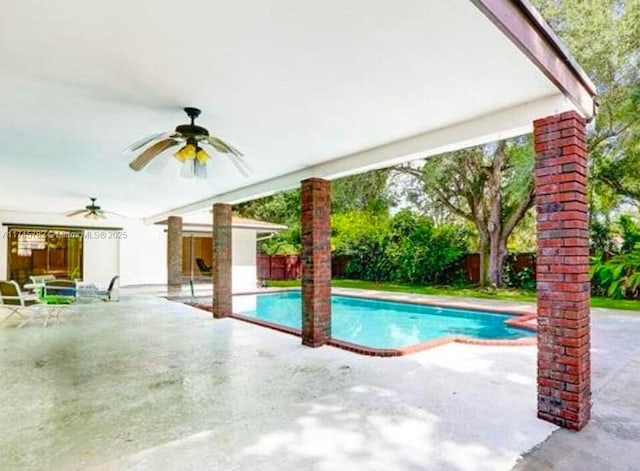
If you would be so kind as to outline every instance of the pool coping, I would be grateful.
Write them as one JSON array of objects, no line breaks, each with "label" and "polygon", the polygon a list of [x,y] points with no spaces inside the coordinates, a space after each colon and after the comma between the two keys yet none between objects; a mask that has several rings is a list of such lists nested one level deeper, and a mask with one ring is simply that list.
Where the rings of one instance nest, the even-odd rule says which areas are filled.
[{"label": "pool coping", "polygon": [[[408,355],[450,343],[456,343],[486,346],[532,346],[537,345],[537,337],[523,338],[515,340],[492,340],[478,339],[461,336],[448,336],[398,348],[381,348],[369,347],[333,338],[328,339],[327,345],[363,355],[381,357],[394,357]],[[383,293],[378,292],[374,295],[368,296],[364,293],[351,293],[340,290],[334,293],[332,289],[332,294],[348,297],[436,307],[464,309],[487,314],[489,310],[476,307],[471,307],[466,304],[444,303],[424,299],[406,300],[385,297]],[[491,311],[514,316],[503,322],[508,326],[536,332],[538,326],[530,322],[537,318],[537,314],[526,310],[491,307]],[[236,313],[232,313],[229,317],[238,320],[299,337],[303,336],[300,329],[293,328]],[[212,311],[212,306],[199,303],[189,303],[195,307],[210,312]],[[300,290],[298,288],[273,290],[268,293],[262,292],[255,294],[265,294]],[[244,293],[237,296],[248,295],[252,293]]]}]

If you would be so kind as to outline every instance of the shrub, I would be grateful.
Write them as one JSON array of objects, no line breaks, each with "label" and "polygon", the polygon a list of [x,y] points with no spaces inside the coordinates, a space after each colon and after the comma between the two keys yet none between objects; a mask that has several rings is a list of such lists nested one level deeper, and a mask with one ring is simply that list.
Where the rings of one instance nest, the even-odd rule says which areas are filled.
[{"label": "shrub", "polygon": [[385,215],[375,215],[361,211],[352,211],[347,213],[335,214],[332,218],[332,246],[333,254],[337,256],[345,255],[350,258],[345,268],[345,276],[370,281],[380,281],[389,280],[391,269],[386,250],[390,234],[390,226],[389,217]]},{"label": "shrub", "polygon": [[618,255],[607,261],[596,261],[591,268],[591,273],[592,289],[595,294],[604,294],[610,297],[618,299],[623,298],[638,298],[640,294],[640,242],[634,246],[632,251]]},{"label": "shrub", "polygon": [[621,253],[629,253],[636,249],[637,245],[640,244],[640,228],[634,222],[630,216],[622,215],[619,219],[619,225],[621,229],[623,241],[621,249]]},{"label": "shrub", "polygon": [[[517,254],[509,254],[506,259],[503,270],[503,281],[507,287],[518,288],[528,291],[535,291],[536,287],[536,278],[534,270],[528,267],[525,267],[516,272],[514,266],[516,264]],[[533,256],[535,260],[535,254]]]},{"label": "shrub", "polygon": [[390,242],[387,251],[393,270],[392,276],[394,281],[411,283],[443,283],[447,277],[447,272],[468,250],[468,232],[456,225],[445,225],[437,226],[428,218],[405,210],[396,214],[392,221]]},{"label": "shrub", "polygon": [[335,255],[348,255],[350,259],[345,268],[345,276],[372,281],[385,281],[390,280],[409,283],[440,283],[449,279],[453,273],[451,266],[462,257],[468,248],[468,231],[459,226],[451,225],[436,226],[429,218],[404,210],[392,217],[356,211],[343,214],[334,215],[332,222],[333,232],[332,243]]},{"label": "shrub", "polygon": [[290,225],[287,230],[277,233],[274,236],[259,243],[260,245],[260,252],[269,255],[286,255],[299,254],[301,249],[300,229],[300,225],[295,223]]}]

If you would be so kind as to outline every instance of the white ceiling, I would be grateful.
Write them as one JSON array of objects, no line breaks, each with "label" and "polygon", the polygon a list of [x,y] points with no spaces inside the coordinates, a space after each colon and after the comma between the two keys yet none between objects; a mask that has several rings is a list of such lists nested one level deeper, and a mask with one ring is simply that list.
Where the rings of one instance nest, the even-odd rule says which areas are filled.
[{"label": "white ceiling", "polygon": [[[61,212],[84,205],[88,195],[96,196],[104,208],[134,217],[146,217],[245,187],[245,198],[260,193],[252,185],[358,152],[543,99],[560,94],[535,66],[468,0],[405,0],[398,2],[383,0],[300,1],[214,0],[111,0],[80,2],[76,0],[7,0],[0,20],[0,210]],[[157,164],[142,172],[132,172],[121,149],[137,139],[187,121],[182,106],[197,106],[204,111],[198,123],[242,150],[254,173],[244,179],[224,158],[215,158],[207,181],[187,180],[178,177],[178,164],[166,154],[164,170]],[[493,130],[498,132],[527,126],[531,117],[524,112]],[[349,172],[362,167],[355,158]]]}]

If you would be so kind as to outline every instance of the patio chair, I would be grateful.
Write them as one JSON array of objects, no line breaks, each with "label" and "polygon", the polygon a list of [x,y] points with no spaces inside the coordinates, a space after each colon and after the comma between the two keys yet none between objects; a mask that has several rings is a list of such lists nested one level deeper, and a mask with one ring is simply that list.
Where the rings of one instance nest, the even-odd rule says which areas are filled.
[{"label": "patio chair", "polygon": [[118,274],[111,279],[107,289],[105,290],[97,290],[95,295],[104,301],[111,301],[112,299],[112,294],[116,284],[116,282],[119,278]]},{"label": "patio chair", "polygon": [[55,275],[49,275],[51,274],[47,275],[33,275],[29,276],[30,281],[32,286],[35,288],[44,286],[45,283],[56,279]]},{"label": "patio chair", "polygon": [[27,296],[23,294],[17,282],[13,281],[0,281],[0,308],[5,308],[9,310],[9,314],[0,322],[1,325],[14,316],[20,317],[23,321],[17,326],[20,328],[31,320],[35,312],[31,307],[39,304],[41,302],[35,297]]},{"label": "patio chair", "polygon": [[211,276],[212,274],[212,267],[206,265],[206,264],[202,258],[196,258],[196,263],[201,273],[202,274],[206,276]]}]

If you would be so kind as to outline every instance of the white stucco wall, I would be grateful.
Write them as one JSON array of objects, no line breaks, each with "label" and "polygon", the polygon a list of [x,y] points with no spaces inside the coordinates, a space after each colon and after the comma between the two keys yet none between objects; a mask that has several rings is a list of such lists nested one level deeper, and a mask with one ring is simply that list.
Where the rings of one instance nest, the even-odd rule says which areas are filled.
[{"label": "white stucco wall", "polygon": [[109,232],[99,231],[91,232],[99,238],[91,238],[85,237],[84,242],[83,271],[83,281],[91,282],[99,286],[106,287],[112,277],[120,273],[120,260],[119,253],[120,249],[118,240],[101,238],[103,233],[105,238],[110,236]]},{"label": "white stucco wall", "polygon": [[233,267],[232,276],[232,283],[233,293],[238,292],[255,290],[257,283],[257,270],[256,259],[257,255],[256,238],[256,231],[247,229],[233,229],[232,236],[232,263]]},{"label": "white stucco wall", "polygon": [[167,280],[167,238],[164,226],[148,225],[139,220],[129,220],[125,227],[127,237],[121,241],[120,252],[120,286],[147,284],[166,284]]},{"label": "white stucco wall", "polygon": [[[96,222],[82,218],[68,218],[63,215],[6,211],[0,211],[0,280],[8,277],[8,247],[7,226],[2,224],[29,225],[47,225],[63,227],[92,227],[85,231],[83,263],[83,280],[105,287],[113,275],[120,274],[120,286],[148,284],[165,284],[167,279],[165,226],[144,224],[141,220],[116,218]],[[232,281],[234,293],[255,289],[257,280],[256,255],[256,231],[245,229],[233,229],[232,261],[233,265]],[[117,227],[123,229],[121,233],[115,234],[111,231],[100,230],[100,227]]]}]

